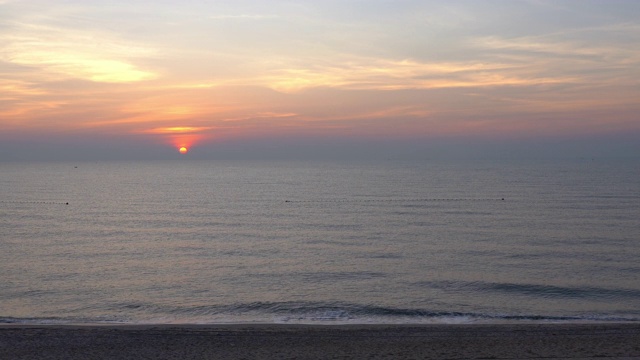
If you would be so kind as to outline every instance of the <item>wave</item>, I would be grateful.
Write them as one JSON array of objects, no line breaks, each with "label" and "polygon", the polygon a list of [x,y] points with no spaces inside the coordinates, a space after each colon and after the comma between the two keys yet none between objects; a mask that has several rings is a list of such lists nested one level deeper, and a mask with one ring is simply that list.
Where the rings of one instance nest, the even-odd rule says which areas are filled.
[{"label": "wave", "polygon": [[578,287],[547,285],[533,284],[504,283],[500,282],[487,282],[477,281],[473,282],[459,281],[440,281],[436,282],[422,282],[418,284],[432,288],[455,291],[484,292],[495,292],[504,293],[512,295],[521,295],[538,297],[543,298],[559,298],[592,299],[605,300],[615,298],[631,298],[640,299],[640,290],[636,289],[613,288],[593,287]]},{"label": "wave", "polygon": [[318,324],[330,323],[339,324],[440,324],[473,323],[564,322],[570,323],[581,322],[640,322],[640,314],[624,314],[620,315],[604,314],[557,315],[533,314],[513,314],[443,311],[414,308],[398,308],[382,306],[345,303],[302,302],[291,301],[289,302],[256,302],[226,305],[195,306],[189,307],[175,307],[136,303],[126,303],[112,304],[111,312],[123,314],[123,310],[130,311],[129,315],[92,317],[62,317],[28,318],[0,317],[0,324],[80,324],[103,323],[135,324],[188,323],[206,324],[229,323],[285,323]]}]

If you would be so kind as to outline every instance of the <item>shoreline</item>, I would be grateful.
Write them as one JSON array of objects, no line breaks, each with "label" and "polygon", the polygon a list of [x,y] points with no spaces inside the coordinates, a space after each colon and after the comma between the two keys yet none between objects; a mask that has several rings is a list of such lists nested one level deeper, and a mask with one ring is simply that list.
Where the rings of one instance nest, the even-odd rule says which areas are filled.
[{"label": "shoreline", "polygon": [[413,359],[469,359],[476,358],[513,359],[530,358],[534,359],[591,358],[625,359],[640,358],[640,323],[538,324],[433,324],[415,325],[355,324],[339,325],[263,324],[136,324],[64,325],[0,324],[0,359],[37,359],[45,357],[49,359],[136,359],[143,358],[166,359],[191,359],[208,358],[231,359],[280,359],[285,358],[322,359],[326,358]]},{"label": "shoreline", "polygon": [[640,320],[596,320],[562,321],[532,320],[526,321],[521,320],[513,321],[505,320],[500,321],[442,322],[400,322],[396,323],[354,322],[322,321],[310,322],[253,322],[249,321],[227,322],[113,322],[106,321],[86,322],[13,322],[0,322],[0,328],[28,328],[32,327],[61,328],[119,328],[123,329],[132,328],[216,328],[257,327],[294,328],[298,327],[305,328],[321,328],[325,327],[338,328],[370,328],[435,327],[490,327],[494,326],[501,327],[543,327],[548,326],[557,327],[610,326],[640,326]]}]

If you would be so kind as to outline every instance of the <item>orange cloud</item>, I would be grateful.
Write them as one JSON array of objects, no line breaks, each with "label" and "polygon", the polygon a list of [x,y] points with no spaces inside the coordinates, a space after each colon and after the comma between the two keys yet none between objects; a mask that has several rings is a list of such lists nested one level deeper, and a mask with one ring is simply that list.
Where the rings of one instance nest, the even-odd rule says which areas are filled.
[{"label": "orange cloud", "polygon": [[200,133],[212,129],[211,127],[199,127],[181,126],[176,127],[165,127],[150,129],[141,132],[151,134],[191,134]]}]

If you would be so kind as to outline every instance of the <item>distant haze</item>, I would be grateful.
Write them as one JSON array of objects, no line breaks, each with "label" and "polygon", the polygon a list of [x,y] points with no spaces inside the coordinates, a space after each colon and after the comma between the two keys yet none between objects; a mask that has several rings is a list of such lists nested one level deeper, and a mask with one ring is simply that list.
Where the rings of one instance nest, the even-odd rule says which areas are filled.
[{"label": "distant haze", "polygon": [[344,138],[336,139],[264,139],[248,141],[230,141],[198,145],[190,148],[188,154],[181,155],[176,148],[151,142],[128,141],[124,139],[92,141],[88,139],[62,142],[40,142],[8,141],[1,144],[2,161],[46,161],[129,160],[196,159],[229,160],[428,160],[440,161],[457,160],[525,160],[566,159],[587,160],[640,159],[640,147],[636,138],[628,137],[608,138],[599,138],[576,140],[531,139],[520,141],[499,141],[468,139],[456,139],[375,141]]}]

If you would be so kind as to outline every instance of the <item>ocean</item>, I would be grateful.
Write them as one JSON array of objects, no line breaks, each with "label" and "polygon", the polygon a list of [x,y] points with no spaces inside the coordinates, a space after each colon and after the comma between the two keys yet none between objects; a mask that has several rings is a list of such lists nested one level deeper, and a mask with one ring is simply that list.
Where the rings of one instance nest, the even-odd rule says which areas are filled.
[{"label": "ocean", "polygon": [[124,323],[128,324],[185,323],[195,324],[234,323],[376,324],[623,321],[640,321],[640,162],[581,159],[557,161],[402,162],[386,160],[376,162],[320,161],[180,161],[0,163],[0,323],[61,324]]}]

